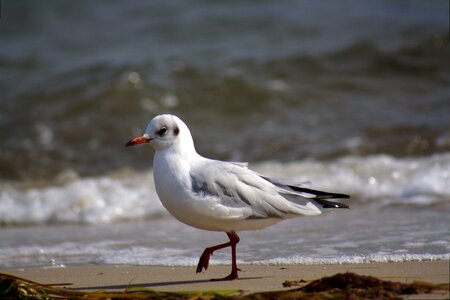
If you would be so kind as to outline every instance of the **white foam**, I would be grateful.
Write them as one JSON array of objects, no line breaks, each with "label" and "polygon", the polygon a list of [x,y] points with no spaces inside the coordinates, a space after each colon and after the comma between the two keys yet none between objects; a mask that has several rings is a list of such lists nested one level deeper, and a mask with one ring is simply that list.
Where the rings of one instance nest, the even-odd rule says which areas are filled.
[{"label": "white foam", "polygon": [[270,259],[255,263],[255,264],[272,265],[278,265],[305,264],[309,265],[320,264],[352,264],[380,262],[395,262],[418,261],[425,261],[446,260],[450,260],[450,254],[401,254],[388,254],[390,255],[382,253],[378,254],[362,255],[344,256],[324,258],[311,257],[293,256],[285,258],[278,258]]},{"label": "white foam", "polygon": [[[69,242],[51,246],[33,246],[7,247],[0,249],[0,263],[3,267],[34,266],[49,268],[63,268],[69,265],[82,263],[98,264],[150,265],[173,266],[196,266],[198,259],[197,253],[191,253],[188,249],[178,248],[156,248],[139,246],[119,247],[115,241],[103,241],[84,244]],[[238,264],[267,265],[288,265],[303,264],[307,265],[328,264],[354,264],[380,262],[432,261],[441,260],[450,260],[450,254],[409,253],[405,250],[392,253],[381,252],[361,255],[337,255],[327,256],[295,255],[258,260],[248,259],[238,260]],[[214,256],[211,261],[211,265],[218,265],[229,264],[229,256]]]},{"label": "white foam", "polygon": [[355,157],[351,156],[328,162],[311,161],[288,163],[289,164],[269,163],[260,164],[256,169],[262,173],[272,173],[272,176],[276,176],[290,180],[294,183],[305,181],[312,181],[312,188],[341,192],[349,194],[357,201],[368,201],[375,200],[385,205],[394,204],[428,205],[444,201],[448,202],[450,198],[450,153],[444,153],[421,158],[407,158],[400,159],[385,155],[378,155],[366,157]]},{"label": "white foam", "polygon": [[[250,165],[250,167],[263,174],[285,180],[292,183],[311,182],[312,188],[346,193],[352,195],[352,201],[368,201],[382,205],[406,205],[425,206],[438,203],[448,203],[450,199],[450,153],[432,155],[428,157],[400,159],[384,155],[365,157],[357,157],[351,156],[327,162],[315,161],[303,161],[288,163],[269,162]],[[109,176],[75,179],[61,186],[50,186],[38,188],[26,188],[16,184],[2,183],[0,194],[0,224],[86,223],[91,224],[112,222],[125,219],[140,219],[150,215],[166,213],[156,195],[151,172],[119,178]]]},{"label": "white foam", "polygon": [[[450,260],[450,254],[443,254],[439,255],[431,254],[408,254],[393,254],[389,255],[383,254],[345,256],[330,257],[326,258],[313,257],[295,256],[254,261],[252,260],[238,260],[238,264],[265,265],[289,265],[302,264],[306,265],[329,264],[350,264],[396,262],[423,261]],[[196,266],[198,262],[198,257],[192,257],[172,256],[174,252],[172,248],[167,255],[154,255],[147,250],[140,254],[132,251],[134,256],[126,255],[131,253],[126,251],[125,255],[119,255],[115,252],[114,255],[104,257],[101,262],[107,264],[121,264],[144,265],[182,266]],[[229,259],[219,259],[215,257],[210,262],[211,265],[222,265],[230,263]]]},{"label": "white foam", "polygon": [[4,187],[0,193],[0,223],[9,224],[60,223],[105,223],[125,219],[139,219],[155,213],[160,213],[164,211],[158,199],[153,186],[153,179],[148,175],[124,179],[116,179],[104,176],[96,178],[77,179],[62,186],[53,186],[41,188],[33,188],[24,190],[14,187]]}]

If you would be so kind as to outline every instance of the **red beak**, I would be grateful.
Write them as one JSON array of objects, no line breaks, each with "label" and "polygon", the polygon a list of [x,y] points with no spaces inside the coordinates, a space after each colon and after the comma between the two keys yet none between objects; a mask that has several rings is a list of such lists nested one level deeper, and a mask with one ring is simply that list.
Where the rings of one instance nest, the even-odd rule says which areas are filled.
[{"label": "red beak", "polygon": [[139,144],[147,143],[152,139],[147,136],[143,135],[145,136],[140,136],[132,139],[125,144],[125,147],[133,146]]}]

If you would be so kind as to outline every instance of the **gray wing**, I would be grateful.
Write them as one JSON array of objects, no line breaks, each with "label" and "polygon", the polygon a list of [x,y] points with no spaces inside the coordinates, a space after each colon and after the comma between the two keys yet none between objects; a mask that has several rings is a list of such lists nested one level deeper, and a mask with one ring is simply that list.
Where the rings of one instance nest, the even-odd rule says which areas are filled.
[{"label": "gray wing", "polygon": [[286,218],[293,215],[313,215],[321,213],[321,207],[317,202],[312,199],[292,190],[284,189],[256,173],[246,168],[246,165],[212,160],[205,160],[200,165],[192,167],[190,171],[191,187],[192,192],[198,195],[212,199],[219,205],[232,209],[233,208],[242,209],[245,218]]}]

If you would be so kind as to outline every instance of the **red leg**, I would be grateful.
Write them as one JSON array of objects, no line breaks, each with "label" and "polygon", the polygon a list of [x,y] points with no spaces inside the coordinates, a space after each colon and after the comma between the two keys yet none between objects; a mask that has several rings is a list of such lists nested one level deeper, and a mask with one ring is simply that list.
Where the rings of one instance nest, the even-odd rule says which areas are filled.
[{"label": "red leg", "polygon": [[198,273],[202,272],[203,267],[206,271],[209,265],[210,256],[212,255],[214,251],[227,247],[231,246],[231,243],[229,242],[227,243],[226,243],[210,247],[206,248],[202,254],[200,258],[198,263],[196,272]]},{"label": "red leg", "polygon": [[200,258],[197,268],[197,273],[201,272],[204,267],[205,271],[208,268],[210,256],[212,255],[214,251],[227,247],[231,246],[232,252],[232,269],[231,273],[227,276],[223,278],[217,279],[211,279],[215,281],[228,280],[233,280],[238,278],[238,274],[239,268],[237,268],[236,257],[236,245],[240,240],[236,232],[232,231],[231,232],[227,232],[230,242],[210,247],[206,248]]}]

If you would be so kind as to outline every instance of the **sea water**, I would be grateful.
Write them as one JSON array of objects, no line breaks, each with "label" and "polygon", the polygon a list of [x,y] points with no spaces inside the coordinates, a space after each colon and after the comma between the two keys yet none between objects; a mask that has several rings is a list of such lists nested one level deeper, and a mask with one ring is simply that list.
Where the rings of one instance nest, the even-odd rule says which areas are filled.
[{"label": "sea water", "polygon": [[[350,210],[340,209],[315,217],[292,219],[262,230],[242,232],[238,250],[238,262],[251,264],[338,263],[450,259],[450,51],[448,39],[448,1],[361,1],[319,2],[308,1],[282,2],[177,1],[163,2],[61,2],[47,1],[31,2],[1,1],[0,35],[0,267],[58,267],[81,264],[194,265],[203,248],[226,241],[226,234],[198,230],[179,223],[164,210],[155,192],[151,167],[153,151],[147,146],[124,148],[124,144],[133,137],[142,134],[148,121],[157,114],[167,112],[179,115],[191,128],[198,152],[207,157],[225,160],[250,162],[250,168],[260,173],[292,184],[303,183],[312,188],[349,194]],[[230,253],[226,250],[215,253],[211,263],[229,263]]]},{"label": "sea water", "polygon": [[[362,158],[345,157],[329,162],[310,161],[290,163],[265,162],[251,166],[256,171],[291,182],[303,182],[308,178],[313,180],[312,187],[352,194],[350,210],[336,210],[317,217],[306,217],[285,221],[267,229],[251,232],[242,232],[239,247],[239,261],[247,263],[269,264],[282,263],[347,263],[441,259],[449,259],[450,243],[448,232],[450,206],[448,185],[450,165],[450,153],[419,159],[396,159],[386,156],[373,156]],[[0,250],[0,261],[4,267],[32,266],[60,266],[78,264],[193,265],[204,247],[226,241],[226,234],[207,232],[191,228],[178,222],[165,211],[156,195],[150,171],[141,173],[75,179],[59,186],[35,187],[4,186],[0,195],[0,216],[6,226],[1,229]],[[214,255],[213,263],[226,263],[230,253],[224,251]]]}]

